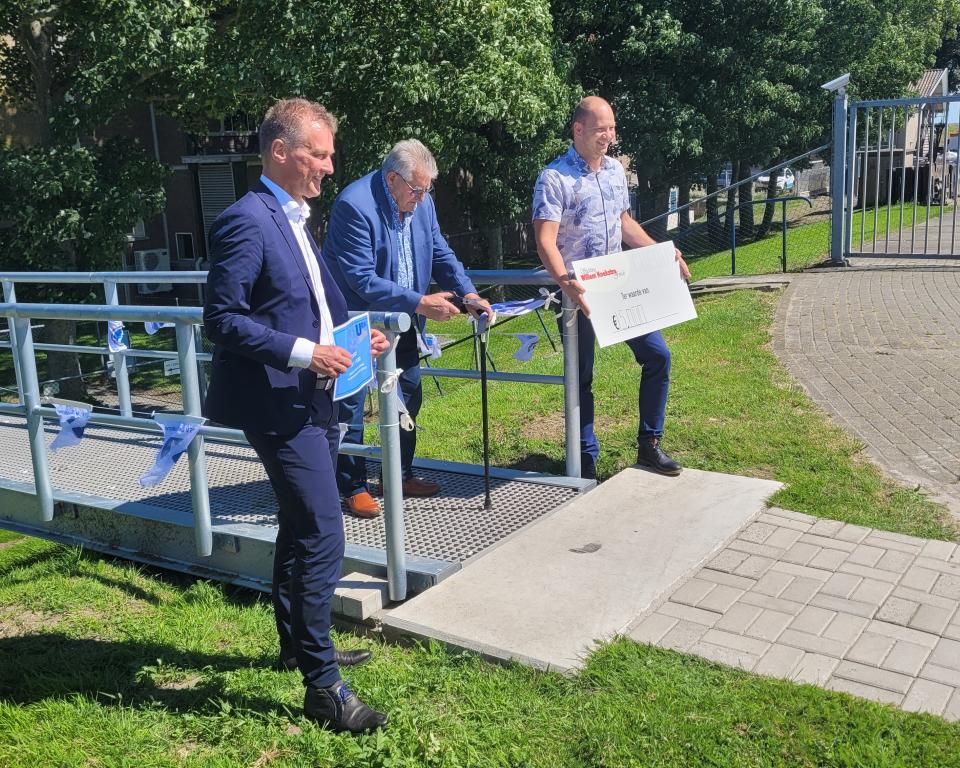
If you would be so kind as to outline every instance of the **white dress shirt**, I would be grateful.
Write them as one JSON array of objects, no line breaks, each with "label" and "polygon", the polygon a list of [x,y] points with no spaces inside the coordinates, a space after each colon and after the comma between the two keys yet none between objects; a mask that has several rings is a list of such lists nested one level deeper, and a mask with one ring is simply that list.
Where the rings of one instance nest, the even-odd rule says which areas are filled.
[{"label": "white dress shirt", "polygon": [[[284,190],[264,175],[259,179],[274,195],[280,203],[295,239],[300,247],[301,254],[305,262],[311,285],[320,310],[320,338],[318,343],[322,345],[333,345],[333,322],[326,299],[316,255],[309,241],[305,226],[310,214],[309,207],[306,202],[298,203]],[[298,338],[295,342],[289,361],[290,367],[308,368],[312,361],[315,342],[304,338]]]}]

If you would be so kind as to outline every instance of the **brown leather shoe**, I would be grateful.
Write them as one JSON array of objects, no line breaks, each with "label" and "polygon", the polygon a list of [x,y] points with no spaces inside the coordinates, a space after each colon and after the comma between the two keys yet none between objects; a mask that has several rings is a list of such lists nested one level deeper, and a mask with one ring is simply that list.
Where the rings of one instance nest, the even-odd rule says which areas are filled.
[{"label": "brown leather shoe", "polygon": [[348,508],[353,515],[362,518],[373,518],[379,516],[381,511],[377,503],[368,491],[361,491],[345,499]]},{"label": "brown leather shoe", "polygon": [[419,497],[430,497],[436,495],[441,490],[441,486],[435,482],[421,478],[411,477],[402,481],[402,490],[404,496]]}]

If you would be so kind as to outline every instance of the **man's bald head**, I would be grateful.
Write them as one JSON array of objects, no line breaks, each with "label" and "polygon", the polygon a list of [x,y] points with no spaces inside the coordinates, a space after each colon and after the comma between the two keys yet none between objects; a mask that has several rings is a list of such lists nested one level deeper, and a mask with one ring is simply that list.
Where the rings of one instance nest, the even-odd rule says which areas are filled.
[{"label": "man's bald head", "polygon": [[571,124],[576,123],[582,124],[586,122],[591,118],[600,118],[608,116],[612,119],[613,113],[612,107],[606,100],[598,96],[587,96],[580,101],[575,108],[571,120]]},{"label": "man's bald head", "polygon": [[607,101],[597,96],[588,96],[581,100],[574,111],[571,124],[574,148],[592,168],[597,169],[609,148],[616,140],[616,124],[612,108]]}]

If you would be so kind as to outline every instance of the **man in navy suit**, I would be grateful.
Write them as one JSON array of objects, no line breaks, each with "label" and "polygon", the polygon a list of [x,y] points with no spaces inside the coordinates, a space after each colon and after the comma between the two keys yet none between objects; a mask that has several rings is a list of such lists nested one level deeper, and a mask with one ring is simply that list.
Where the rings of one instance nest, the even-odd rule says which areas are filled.
[{"label": "man in navy suit", "polygon": [[[332,595],[341,574],[345,535],[334,472],[339,438],[337,410],[332,400],[332,382],[352,364],[349,352],[333,344],[332,328],[348,318],[344,298],[319,257],[319,249],[304,224],[310,212],[306,200],[319,194],[321,179],[332,171],[336,120],[323,106],[301,99],[278,101],[267,113],[260,129],[263,174],[257,187],[223,212],[213,224],[204,321],[207,335],[216,344],[205,415],[218,422],[243,430],[265,467],[278,501],[278,525],[273,576],[273,601],[284,667],[300,669],[306,686],[304,710],[307,717],[338,730],[361,732],[384,726],[388,717],[366,706],[341,680],[338,664],[360,663],[369,652],[335,652],[330,636]],[[372,352],[377,355],[386,348],[386,339],[378,330],[372,337]]]},{"label": "man in navy suit", "polygon": [[[397,143],[383,161],[381,168],[348,185],[335,201],[327,229],[323,255],[351,310],[397,311],[443,322],[460,313],[458,305],[464,306],[475,316],[491,310],[488,303],[480,298],[440,231],[430,191],[439,171],[431,153],[420,141],[409,139]],[[422,319],[418,317],[412,329],[400,336],[396,352],[398,368],[403,369],[399,384],[409,416],[415,421],[423,402],[417,336],[422,330]],[[350,510],[360,517],[375,517],[380,509],[368,490],[365,461],[361,457],[339,456],[337,482]],[[441,490],[438,483],[414,476],[412,466],[416,443],[416,430],[401,430],[400,441],[404,496],[433,496]],[[341,402],[340,420],[348,424],[345,442],[362,444],[364,393]],[[434,294],[427,293],[432,279],[444,290]]]}]

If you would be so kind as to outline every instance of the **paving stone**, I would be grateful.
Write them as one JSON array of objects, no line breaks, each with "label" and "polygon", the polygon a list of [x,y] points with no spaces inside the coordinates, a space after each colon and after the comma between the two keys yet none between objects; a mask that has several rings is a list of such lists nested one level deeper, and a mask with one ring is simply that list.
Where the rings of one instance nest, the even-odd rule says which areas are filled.
[{"label": "paving stone", "polygon": [[932,588],[940,574],[936,571],[916,566],[912,566],[906,572],[900,581],[900,585],[906,587],[926,592],[929,592]]},{"label": "paving stone", "polygon": [[892,638],[866,632],[864,632],[846,654],[845,658],[857,662],[874,666],[879,666],[897,641]]},{"label": "paving stone", "polygon": [[841,550],[824,548],[807,564],[813,567],[833,571],[847,559],[847,553]]},{"label": "paving stone", "polygon": [[698,603],[696,607],[706,610],[722,613],[730,608],[744,592],[744,590],[721,584],[719,584],[705,597]]},{"label": "paving stone", "polygon": [[771,643],[755,638],[746,637],[742,635],[723,631],[714,628],[707,631],[702,638],[702,642],[733,649],[756,655],[759,659],[768,649]]},{"label": "paving stone", "polygon": [[793,581],[796,577],[789,574],[773,571],[767,571],[757,582],[751,591],[757,592],[774,597],[778,597]]},{"label": "paving stone", "polygon": [[898,705],[903,701],[904,696],[891,691],[842,678],[832,678],[825,687],[834,691],[846,693],[862,698],[887,704]]},{"label": "paving stone", "polygon": [[797,576],[807,577],[817,579],[823,582],[827,581],[832,574],[831,572],[819,569],[787,562],[776,562],[770,567],[774,570]]},{"label": "paving stone", "polygon": [[932,664],[928,661],[923,667],[919,674],[920,677],[945,684],[956,686],[960,686],[960,671],[946,667]]},{"label": "paving stone", "polygon": [[812,525],[820,519],[814,516],[777,507],[770,507],[767,511],[768,514],[782,518]]},{"label": "paving stone", "polygon": [[873,618],[878,608],[878,606],[867,603],[863,603],[827,595],[817,594],[810,601],[809,605],[820,608],[843,613],[850,614],[868,619]]},{"label": "paving stone", "polygon": [[751,555],[733,571],[737,575],[758,579],[775,563],[774,559],[757,555]]},{"label": "paving stone", "polygon": [[763,612],[762,608],[742,603],[737,603],[730,608],[714,626],[716,629],[728,632],[744,634],[747,629],[757,618]]},{"label": "paving stone", "polygon": [[782,556],[784,549],[763,544],[757,544],[738,538],[728,544],[727,548],[734,551],[740,551],[749,555],[755,555],[775,560]]},{"label": "paving stone", "polygon": [[878,634],[898,640],[902,640],[919,644],[933,649],[941,639],[935,635],[875,619],[870,623],[865,631],[874,634]]},{"label": "paving stone", "polygon": [[960,576],[956,576],[948,574],[941,574],[932,589],[933,594],[950,598],[956,600],[960,600]]},{"label": "paving stone", "polygon": [[656,644],[679,622],[678,618],[655,612],[644,619],[629,632],[628,636],[639,643]]},{"label": "paving stone", "polygon": [[723,646],[719,646],[704,642],[700,642],[691,647],[690,652],[713,662],[739,668],[745,671],[751,671],[759,660],[759,656],[740,650]]},{"label": "paving stone", "polygon": [[903,641],[895,641],[894,646],[879,666],[884,669],[916,677],[919,673],[930,653],[930,649],[924,646]]},{"label": "paving stone", "polygon": [[844,523],[839,521],[820,519],[814,524],[810,530],[811,534],[827,537],[833,537],[844,527]]},{"label": "paving stone", "polygon": [[815,535],[811,533],[800,535],[799,542],[809,544],[823,548],[837,550],[849,553],[855,550],[857,545],[853,543],[825,536]]},{"label": "paving stone", "polygon": [[671,602],[680,603],[695,606],[712,591],[719,586],[713,583],[701,580],[696,578],[692,578],[675,591],[670,598]]},{"label": "paving stone", "polygon": [[765,545],[771,547],[784,551],[794,544],[804,534],[800,531],[784,527],[777,527],[776,531],[766,540]]},{"label": "paving stone", "polygon": [[776,640],[793,619],[793,615],[771,610],[763,610],[759,617],[746,629],[745,634],[749,636],[771,642]]},{"label": "paving stone", "polygon": [[918,630],[938,634],[942,634],[944,629],[948,626],[949,622],[955,612],[956,611],[928,605],[921,605],[916,613],[907,625]]},{"label": "paving stone", "polygon": [[772,610],[775,610],[796,616],[804,607],[803,604],[777,598],[752,591],[748,591],[740,598],[740,602]]},{"label": "paving stone", "polygon": [[850,597],[863,580],[863,577],[856,576],[851,574],[838,573],[834,573],[823,586],[820,591],[820,594],[846,598]]},{"label": "paving stone", "polygon": [[853,543],[859,543],[871,533],[872,529],[851,524],[845,524],[834,536],[834,538]]},{"label": "paving stone", "polygon": [[794,618],[790,625],[791,629],[816,635],[820,635],[823,631],[837,615],[836,612],[812,606],[807,606]]},{"label": "paving stone", "polygon": [[659,646],[673,650],[687,652],[698,642],[709,628],[704,625],[685,620],[681,620],[658,641]]},{"label": "paving stone", "polygon": [[[363,621],[382,609],[384,605],[389,604],[389,594],[387,582],[383,579],[363,573],[353,572],[341,578],[335,591],[335,595],[339,599],[340,605],[337,613],[352,619]],[[334,605],[332,609],[338,607]]]},{"label": "paving stone", "polygon": [[756,584],[756,580],[737,576],[733,574],[706,568],[700,571],[696,576],[698,579],[728,586],[743,590],[751,589]]},{"label": "paving stone", "polygon": [[758,544],[763,544],[769,536],[777,530],[777,526],[767,523],[762,523],[756,522],[749,525],[738,534],[738,538]]},{"label": "paving stone", "polygon": [[688,605],[667,601],[658,608],[658,612],[668,616],[704,625],[706,627],[712,626],[721,618],[721,614],[714,612],[704,610]]},{"label": "paving stone", "polygon": [[919,607],[919,603],[907,600],[897,597],[890,597],[883,604],[877,613],[877,619],[905,626],[909,624],[910,620]]},{"label": "paving stone", "polygon": [[892,592],[893,596],[919,603],[919,604],[942,608],[949,610],[954,610],[958,605],[957,601],[946,597],[901,586],[897,586]]},{"label": "paving stone", "polygon": [[947,720],[953,722],[960,720],[960,688],[958,688],[951,698],[942,715]]},{"label": "paving stone", "polygon": [[956,576],[960,576],[960,563],[946,562],[930,558],[922,557],[917,557],[915,564],[918,566],[930,569],[938,572]]},{"label": "paving stone", "polygon": [[810,652],[838,658],[842,658],[850,647],[849,643],[830,639],[788,628],[778,638],[779,643],[803,649]]},{"label": "paving stone", "polygon": [[842,613],[839,613],[821,633],[822,636],[829,639],[845,642],[851,645],[859,638],[865,628],[869,623],[869,619],[859,616]]},{"label": "paving stone", "polygon": [[805,534],[812,526],[812,524],[781,517],[766,513],[763,513],[757,517],[757,521],[766,523],[770,523],[777,526],[791,529]]},{"label": "paving stone", "polygon": [[859,544],[850,554],[847,560],[848,563],[873,567],[887,551],[881,548],[864,544]]},{"label": "paving stone", "polygon": [[924,712],[936,715],[940,715],[945,709],[951,697],[957,691],[954,687],[921,679],[914,682],[902,704],[902,708],[909,712]]},{"label": "paving stone", "polygon": [[875,529],[871,535],[878,539],[895,542],[912,547],[918,551],[926,544],[928,540],[921,538],[895,532]]},{"label": "paving stone", "polygon": [[728,549],[723,549],[709,564],[709,568],[719,571],[727,572],[731,572],[745,560],[749,555],[746,553]]},{"label": "paving stone", "polygon": [[805,683],[822,686],[829,680],[831,674],[839,663],[839,659],[817,653],[805,653],[791,674],[791,679],[798,683]]},{"label": "paving stone", "polygon": [[790,679],[791,674],[806,654],[803,650],[774,643],[767,652],[754,667],[752,671],[757,674],[780,678]]},{"label": "paving stone", "polygon": [[862,576],[868,578],[885,581],[892,584],[896,584],[899,579],[899,574],[891,571],[886,571],[863,565],[851,562],[849,557],[845,562],[840,565],[837,570],[844,573],[849,573]]},{"label": "paving stone", "polygon": [[808,544],[797,542],[782,556],[781,560],[802,565],[807,565],[815,556],[821,552],[821,548]]},{"label": "paving stone", "polygon": [[850,661],[842,661],[836,668],[833,673],[835,677],[842,678],[884,689],[901,694],[906,694],[913,682],[914,677],[883,669]]},{"label": "paving stone", "polygon": [[940,639],[933,651],[929,659],[930,663],[936,665],[960,671],[960,641],[945,639]]},{"label": "paving stone", "polygon": [[957,548],[957,545],[944,541],[930,540],[924,546],[921,552],[922,557],[945,561],[949,561]]},{"label": "paving stone", "polygon": [[783,599],[799,602],[806,603],[818,592],[823,582],[806,577],[797,577],[793,581],[779,596]]},{"label": "paving stone", "polygon": [[863,579],[861,583],[851,596],[851,599],[858,602],[871,604],[880,607],[894,589],[894,585],[889,582],[875,579],[860,577]]},{"label": "paving stone", "polygon": [[915,560],[915,555],[893,550],[890,550],[878,561],[875,567],[885,570],[893,571],[897,573],[904,573]]},{"label": "paving stone", "polygon": [[[943,637],[955,640],[960,640],[960,622],[959,622],[948,625],[942,632]],[[955,618],[960,617],[960,613],[958,613]]]}]

